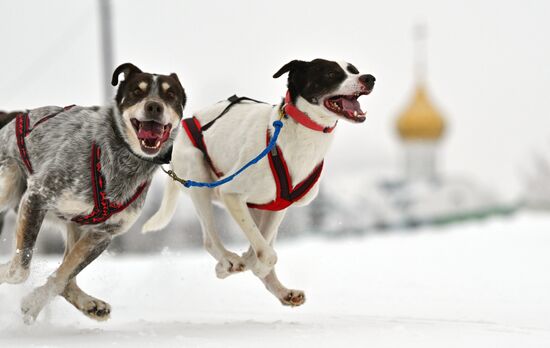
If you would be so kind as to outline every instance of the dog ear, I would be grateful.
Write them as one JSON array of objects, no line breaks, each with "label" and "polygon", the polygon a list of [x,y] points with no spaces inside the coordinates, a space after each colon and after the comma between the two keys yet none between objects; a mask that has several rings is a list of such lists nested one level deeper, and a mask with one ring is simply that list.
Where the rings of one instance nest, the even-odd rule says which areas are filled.
[{"label": "dog ear", "polygon": [[116,68],[113,74],[111,83],[114,87],[118,85],[118,79],[120,74],[124,72],[124,79],[127,80],[129,76],[133,74],[142,72],[139,68],[134,65],[130,63],[124,63]]},{"label": "dog ear", "polygon": [[176,73],[171,73],[169,76],[174,79],[177,83],[182,96],[182,108],[184,108],[186,103],[186,96],[185,91]]},{"label": "dog ear", "polygon": [[279,69],[273,76],[273,78],[277,78],[288,72],[291,72],[304,67],[307,63],[307,62],[299,60],[292,60]]}]

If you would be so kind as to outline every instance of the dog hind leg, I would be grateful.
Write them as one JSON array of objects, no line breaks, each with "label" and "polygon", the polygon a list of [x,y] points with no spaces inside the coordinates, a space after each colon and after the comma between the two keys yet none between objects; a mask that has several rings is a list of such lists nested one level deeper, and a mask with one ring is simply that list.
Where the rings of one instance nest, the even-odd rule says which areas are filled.
[{"label": "dog hind leg", "polygon": [[[61,295],[70,303],[84,314],[92,319],[99,321],[106,321],[110,316],[111,308],[109,304],[90,295],[81,290],[77,284],[76,276],[70,279],[62,294]],[[67,234],[66,247],[64,257],[65,260],[69,253],[80,238],[81,232],[77,226],[71,223],[67,225]]]},{"label": "dog hind leg", "polygon": [[234,253],[227,250],[224,246],[216,230],[214,220],[214,216],[212,200],[212,194],[210,190],[193,190],[190,195],[194,205],[201,224],[201,228],[203,232],[203,241],[205,249],[218,261],[215,269],[217,277],[222,279],[234,273],[245,271],[245,264],[241,257]]},{"label": "dog hind leg", "polygon": [[22,198],[18,212],[16,228],[16,251],[10,263],[0,265],[0,284],[4,282],[14,284],[24,282],[28,277],[30,270],[30,265],[36,240],[46,213],[44,200],[44,196],[34,190],[29,189]]},{"label": "dog hind leg", "polygon": [[7,161],[3,161],[0,165],[0,236],[2,233],[4,220],[7,210],[16,204],[21,195],[21,174],[16,164],[12,163],[11,164]]},{"label": "dog hind leg", "polygon": [[4,212],[0,212],[0,236],[1,236],[3,229],[4,221],[6,213],[5,210]]},{"label": "dog hind leg", "polygon": [[94,260],[107,248],[110,243],[112,238],[109,233],[100,231],[89,231],[84,234],[74,245],[68,253],[59,267],[48,279],[44,285],[34,289],[31,293],[24,298],[21,305],[21,310],[24,316],[25,323],[29,324],[33,322],[47,303],[57,295],[60,295],[67,287],[69,280],[73,278],[88,265]]}]

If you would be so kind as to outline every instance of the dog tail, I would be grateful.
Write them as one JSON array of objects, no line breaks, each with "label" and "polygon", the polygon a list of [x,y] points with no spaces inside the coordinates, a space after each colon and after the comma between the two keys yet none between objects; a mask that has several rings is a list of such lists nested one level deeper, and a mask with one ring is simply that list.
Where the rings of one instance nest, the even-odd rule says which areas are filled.
[{"label": "dog tail", "polygon": [[1,111],[0,112],[0,129],[9,123],[15,118],[18,113],[19,112],[12,112],[8,113]]},{"label": "dog tail", "polygon": [[143,225],[142,229],[142,233],[146,233],[160,230],[167,226],[171,220],[175,212],[180,191],[179,184],[169,178],[167,178],[168,183],[165,186],[163,198],[161,205],[158,211]]}]

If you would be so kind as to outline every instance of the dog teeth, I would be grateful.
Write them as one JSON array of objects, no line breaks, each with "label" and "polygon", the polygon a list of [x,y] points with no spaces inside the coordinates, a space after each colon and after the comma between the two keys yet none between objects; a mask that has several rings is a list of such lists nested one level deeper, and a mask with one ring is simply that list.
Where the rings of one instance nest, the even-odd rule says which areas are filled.
[{"label": "dog teeth", "polygon": [[154,146],[150,146],[146,144],[145,140],[141,140],[140,142],[143,147],[151,149],[158,149],[160,147],[161,141],[159,140],[156,141]]},{"label": "dog teeth", "polygon": [[355,118],[356,117],[358,116],[358,112],[356,111],[355,110],[353,114]]}]

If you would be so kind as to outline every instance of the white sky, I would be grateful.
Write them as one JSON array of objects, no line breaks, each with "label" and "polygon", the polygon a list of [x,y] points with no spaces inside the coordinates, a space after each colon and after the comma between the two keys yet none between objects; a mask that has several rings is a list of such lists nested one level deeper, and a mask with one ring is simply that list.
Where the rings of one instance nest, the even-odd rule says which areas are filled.
[{"label": "white sky", "polygon": [[[162,73],[177,72],[190,98],[185,114],[236,93],[275,102],[285,93],[285,79],[274,80],[270,77],[281,65],[294,58],[311,59],[318,57],[352,62],[362,72],[371,73],[377,77],[375,92],[361,101],[370,114],[366,123],[360,125],[342,124],[327,163],[328,176],[362,167],[375,172],[380,165],[398,164],[399,148],[394,129],[395,118],[410,98],[413,85],[412,26],[419,21],[427,23],[429,30],[429,91],[449,122],[449,129],[442,150],[445,172],[469,174],[509,195],[516,194],[520,186],[521,168],[529,163],[533,150],[550,150],[550,40],[549,1],[411,1],[401,0],[379,1],[226,1],[153,1],[115,0],[114,5],[115,63],[133,62],[144,70]],[[30,108],[44,105],[101,104],[101,76],[96,2],[91,0],[5,1],[0,2],[0,109]]]}]

